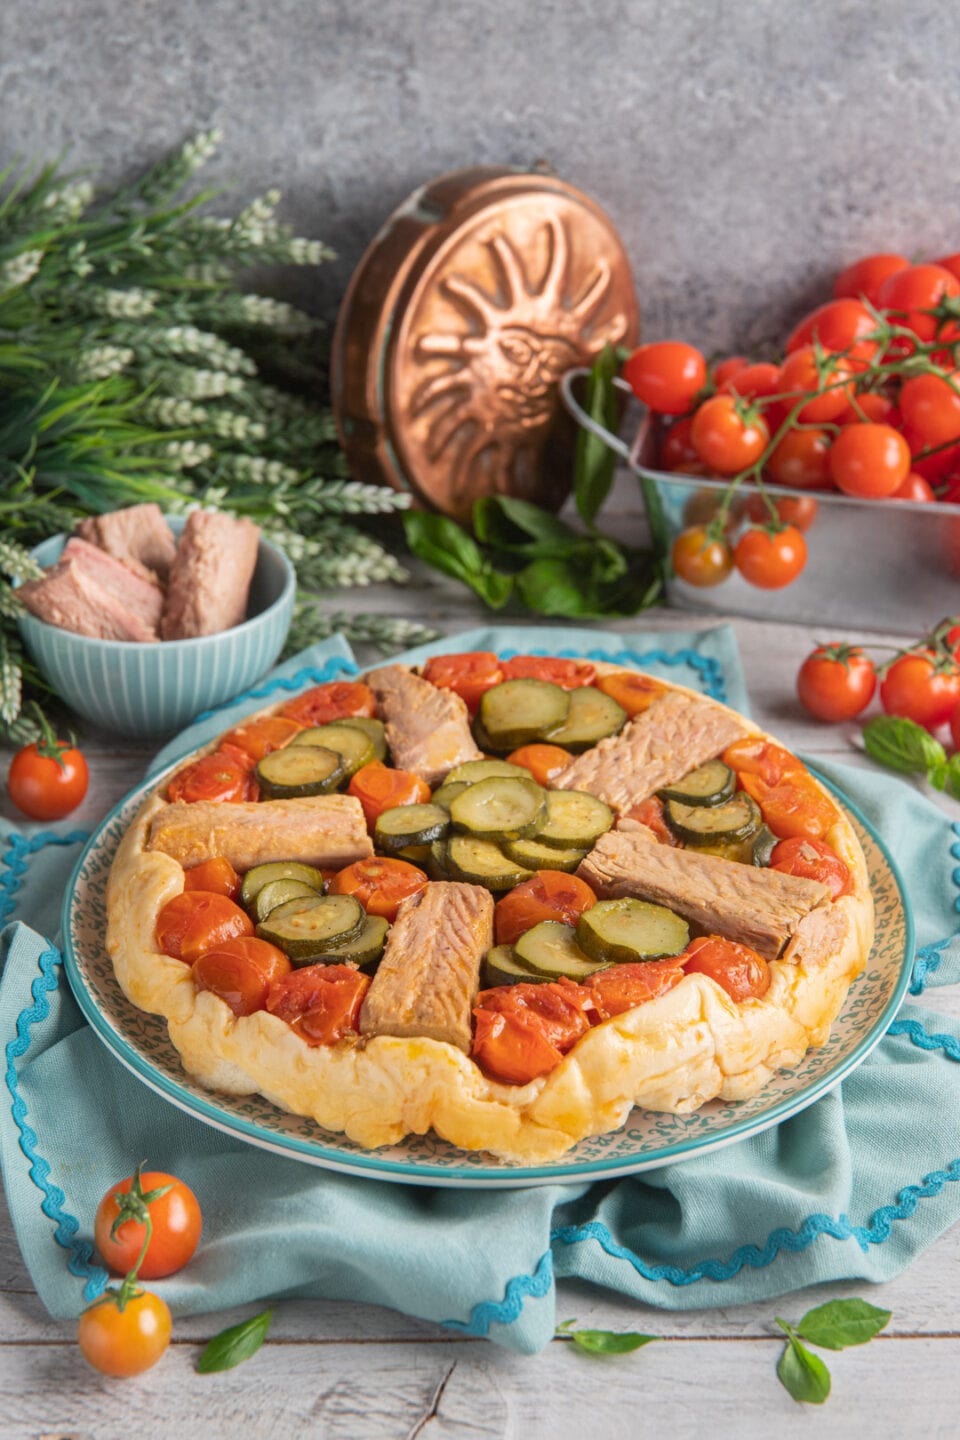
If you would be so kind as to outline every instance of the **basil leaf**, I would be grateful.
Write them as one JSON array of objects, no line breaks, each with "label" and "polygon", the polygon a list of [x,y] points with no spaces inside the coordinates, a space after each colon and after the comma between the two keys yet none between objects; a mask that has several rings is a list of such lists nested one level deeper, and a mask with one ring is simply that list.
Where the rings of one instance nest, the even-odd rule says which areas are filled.
[{"label": "basil leaf", "polygon": [[266,1337],[274,1311],[270,1308],[234,1326],[227,1328],[211,1339],[201,1354],[196,1367],[198,1373],[207,1374],[231,1369],[250,1358],[258,1351]]},{"label": "basil leaf", "polygon": [[830,1350],[838,1350],[867,1343],[886,1326],[891,1317],[891,1312],[873,1306],[858,1297],[831,1301],[808,1311],[794,1327],[795,1332],[811,1343]]},{"label": "basil leaf", "polygon": [[604,536],[582,541],[577,550],[567,557],[537,560],[525,567],[516,577],[517,594],[527,607],[545,615],[594,619],[628,617],[651,604],[659,593],[660,581],[652,556],[646,552],[626,551]]},{"label": "basil leaf", "polygon": [[513,577],[496,570],[466,530],[448,517],[421,511],[408,511],[403,516],[407,543],[416,555],[444,573],[468,585],[490,608],[499,609],[508,601],[513,589]]},{"label": "basil leaf", "polygon": [[[574,465],[574,496],[578,512],[586,523],[592,525],[610,490],[618,457],[601,439],[582,427],[578,432]],[[617,357],[608,344],[592,366],[586,387],[585,408],[592,419],[609,431],[615,431],[618,423],[617,393],[613,383],[617,367]]]},{"label": "basil leaf", "polygon": [[960,751],[951,756],[947,764],[944,777],[944,783],[947,793],[956,799],[960,799]]},{"label": "basil leaf", "polygon": [[904,717],[882,716],[871,720],[863,729],[864,744],[868,755],[882,765],[906,773],[926,773],[931,770],[937,771],[946,764],[946,755],[943,746],[923,727]]},{"label": "basil leaf", "polygon": [[497,549],[526,556],[532,559],[541,556],[563,556],[582,543],[583,537],[554,515],[528,502],[505,496],[488,496],[480,499],[474,504],[473,517],[474,529],[479,540]]},{"label": "basil leaf", "polygon": [[831,1385],[830,1374],[824,1362],[817,1356],[809,1351],[794,1336],[790,1335],[777,1367],[778,1377],[791,1396],[800,1403],[813,1404],[823,1404],[829,1396]]},{"label": "basil leaf", "polygon": [[577,1348],[589,1354],[606,1355],[630,1353],[658,1339],[660,1337],[633,1332],[616,1332],[603,1330],[583,1329],[576,1331],[566,1331],[564,1336],[571,1339]]}]

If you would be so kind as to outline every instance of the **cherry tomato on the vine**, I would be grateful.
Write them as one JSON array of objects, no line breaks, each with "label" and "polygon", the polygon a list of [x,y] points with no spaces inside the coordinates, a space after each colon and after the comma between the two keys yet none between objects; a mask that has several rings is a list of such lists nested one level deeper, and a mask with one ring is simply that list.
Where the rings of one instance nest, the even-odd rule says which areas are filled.
[{"label": "cherry tomato on the vine", "polygon": [[747,357],[740,355],[733,355],[720,360],[712,367],[711,376],[715,386],[719,388],[724,383],[739,372],[749,367],[749,361]]},{"label": "cherry tomato on the vine", "polygon": [[680,471],[688,473],[690,465],[698,463],[699,457],[691,439],[691,419],[687,417],[679,420],[671,426],[662,439],[660,450],[660,462],[663,468],[669,471]]},{"label": "cherry tomato on the vine", "polygon": [[763,589],[778,589],[789,585],[801,572],[806,564],[807,548],[801,532],[792,524],[779,529],[751,527],[741,537],[734,550],[734,562],[739,572],[748,583]]},{"label": "cherry tomato on the vine", "polygon": [[859,647],[839,643],[819,646],[804,661],[797,676],[797,691],[801,703],[815,718],[829,722],[837,722],[851,719],[865,709],[875,693],[877,680],[873,662]]},{"label": "cherry tomato on the vine", "polygon": [[951,712],[949,722],[952,741],[953,745],[956,750],[960,750],[960,703],[957,704]]},{"label": "cherry tomato on the vine", "polygon": [[902,434],[889,425],[865,423],[845,426],[836,439],[830,452],[831,473],[838,488],[846,494],[866,498],[882,498],[892,495],[906,479],[912,466],[909,447]]},{"label": "cherry tomato on the vine", "polygon": [[827,430],[796,428],[788,430],[772,451],[765,468],[771,481],[791,488],[816,490],[832,488],[829,454],[833,438]]},{"label": "cherry tomato on the vine", "polygon": [[95,1370],[112,1377],[127,1377],[142,1373],[157,1363],[169,1345],[172,1323],[169,1309],[160,1296],[141,1290],[125,1302],[122,1311],[114,1298],[107,1296],[81,1314],[78,1324],[78,1342],[83,1356]]},{"label": "cherry tomato on the vine", "polygon": [[901,485],[892,494],[889,498],[893,500],[920,502],[936,502],[935,492],[927,480],[917,470],[911,470]]},{"label": "cherry tomato on the vine", "polygon": [[851,363],[842,356],[828,356],[819,364],[814,346],[804,346],[788,355],[781,370],[780,379],[782,392],[789,397],[787,402],[791,408],[806,395],[811,396],[798,410],[796,418],[802,423],[818,424],[836,419],[848,406],[853,392],[852,378],[854,372]]},{"label": "cherry tomato on the vine", "polygon": [[9,768],[7,782],[11,801],[16,808],[31,819],[47,821],[61,819],[78,807],[87,793],[89,778],[87,763],[81,752],[73,745],[56,739],[51,732],[39,740],[22,747],[14,756]]},{"label": "cherry tomato on the vine", "polygon": [[845,352],[850,359],[857,361],[870,361],[880,347],[877,340],[865,338],[878,331],[878,321],[858,299],[846,297],[834,300],[818,307],[803,318],[788,337],[785,348],[788,355],[794,351],[817,342],[825,350],[831,352]]},{"label": "cherry tomato on the vine", "polygon": [[623,375],[637,397],[655,413],[682,415],[691,409],[696,396],[706,383],[707,375],[706,361],[700,351],[684,342],[663,341],[639,346],[625,362]]},{"label": "cherry tomato on the vine", "polygon": [[904,383],[900,393],[900,404],[904,420],[924,446],[935,447],[960,439],[960,375],[955,372],[948,377],[927,373],[908,378]]},{"label": "cherry tomato on the vine", "polygon": [[933,653],[908,653],[895,660],[881,681],[880,692],[881,703],[886,714],[902,716],[930,729],[935,729],[949,720],[960,699],[960,665],[938,660]]},{"label": "cherry tomato on the vine", "polygon": [[890,398],[880,392],[864,392],[853,397],[850,406],[836,417],[834,423],[842,426],[867,421],[887,423],[899,428],[901,417],[898,408]]},{"label": "cherry tomato on the vine", "polygon": [[911,330],[921,341],[928,342],[938,337],[938,322],[935,316],[924,313],[937,307],[943,298],[960,294],[960,281],[950,270],[938,265],[920,264],[896,271],[883,282],[877,294],[880,308],[902,313],[891,317],[898,323]]},{"label": "cherry tomato on the vine", "polygon": [[833,293],[836,298],[854,297],[867,301],[875,307],[879,306],[879,294],[881,286],[891,275],[910,267],[910,261],[902,255],[887,252],[868,255],[856,260],[839,273],[834,283]]},{"label": "cherry tomato on the vine", "polygon": [[677,536],[672,548],[671,557],[674,570],[678,577],[688,583],[701,589],[719,584],[728,577],[733,567],[733,554],[725,540],[714,535],[709,526],[694,526],[683,531]]},{"label": "cherry tomato on the vine", "polygon": [[[802,532],[809,530],[815,520],[818,510],[817,501],[811,496],[778,496],[770,497],[778,520],[788,525],[792,525]],[[759,494],[750,495],[745,511],[751,520],[761,525],[773,518],[766,500]]]},{"label": "cherry tomato on the vine", "polygon": [[745,400],[753,400],[774,395],[780,392],[780,366],[769,362],[758,362],[746,366],[717,384],[717,391],[721,394],[735,394]]},{"label": "cherry tomato on the vine", "polygon": [[766,422],[760,415],[730,395],[716,395],[699,406],[692,420],[691,437],[698,454],[704,462],[720,475],[734,475],[756,463],[769,442],[769,432]]},{"label": "cherry tomato on the vine", "polygon": [[[139,1193],[146,1198],[152,1229],[150,1240],[138,1271],[139,1278],[156,1279],[171,1275],[188,1263],[198,1247],[202,1225],[200,1206],[192,1190],[175,1176],[164,1172],[143,1171],[139,1176]],[[129,1176],[109,1189],[99,1203],[95,1217],[94,1232],[97,1249],[108,1267],[118,1274],[125,1274],[134,1267],[144,1242],[145,1224],[133,1217],[123,1220],[113,1236],[111,1230],[121,1211],[117,1196],[129,1196],[132,1189],[137,1195],[137,1177]],[[149,1199],[150,1192],[162,1189],[166,1192],[154,1199]]]}]

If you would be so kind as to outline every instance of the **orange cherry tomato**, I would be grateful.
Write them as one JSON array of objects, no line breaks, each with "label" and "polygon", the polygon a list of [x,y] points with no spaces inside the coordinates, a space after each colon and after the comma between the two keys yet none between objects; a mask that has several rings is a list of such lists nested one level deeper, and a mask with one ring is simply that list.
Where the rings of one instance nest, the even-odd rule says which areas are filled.
[{"label": "orange cherry tomato", "polygon": [[330,883],[328,894],[352,894],[364,907],[369,914],[383,917],[392,923],[403,900],[416,893],[428,883],[428,876],[415,866],[401,859],[376,857],[359,861],[339,871]]},{"label": "orange cherry tomato", "polygon": [[873,661],[858,647],[838,643],[818,646],[804,661],[797,676],[797,691],[801,704],[818,720],[835,723],[851,719],[865,709],[875,693],[877,679]]},{"label": "orange cherry tomato", "polygon": [[222,758],[230,761],[249,777],[251,784],[258,793],[249,797],[255,799],[259,798],[259,788],[253,775],[257,762],[255,758],[246,751],[232,744],[221,743],[215,753]]},{"label": "orange cherry tomato", "polygon": [[346,792],[359,799],[369,828],[373,828],[379,815],[389,808],[411,804],[429,802],[431,794],[429,786],[418,776],[412,772],[391,768],[378,761],[373,761],[359,769],[352,777]]},{"label": "orange cherry tomato", "polygon": [[737,1004],[749,999],[761,999],[770,986],[770,971],[766,960],[748,946],[717,936],[708,936],[692,940],[682,958],[684,972],[703,974],[714,980]]},{"label": "orange cherry tomato", "polygon": [[239,725],[222,737],[221,747],[229,745],[247,754],[255,761],[261,760],[266,755],[287,745],[305,727],[298,721],[282,715],[274,715]]},{"label": "orange cherry tomato", "polygon": [[291,972],[290,959],[277,947],[257,937],[242,937],[232,941],[227,941],[206,952],[195,961],[192,968],[193,981],[198,990],[210,991],[225,1002],[236,1016],[245,1016],[265,1008],[271,984]]},{"label": "orange cherry tomato", "polygon": [[596,675],[595,665],[587,662],[561,658],[520,655],[505,661],[502,666],[503,680],[529,678],[549,682],[568,690],[593,685]]},{"label": "orange cherry tomato", "polygon": [[852,360],[869,361],[878,352],[879,344],[878,340],[866,338],[877,332],[879,322],[858,298],[842,297],[819,306],[802,319],[788,337],[785,348],[788,355],[796,350],[817,342],[825,351],[834,352],[844,351]]},{"label": "orange cherry tomato", "polygon": [[52,735],[30,743],[18,750],[10,764],[7,779],[8,794],[15,807],[30,819],[46,821],[61,819],[78,807],[85,797],[89,782],[89,773],[86,760],[80,750],[64,741],[58,741]]},{"label": "orange cherry tomato", "polygon": [[889,425],[868,422],[843,426],[830,451],[830,470],[837,488],[846,494],[863,498],[884,498],[893,494],[906,479],[911,469],[911,456],[908,444],[901,433]]},{"label": "orange cherry tomato", "polygon": [[678,578],[697,588],[708,588],[721,583],[728,577],[734,566],[733,554],[726,540],[712,533],[708,526],[694,526],[681,531],[674,541],[671,552],[671,563]]},{"label": "orange cherry tomato", "polygon": [[497,944],[512,944],[525,932],[542,921],[556,921],[573,926],[583,913],[596,903],[596,895],[590,887],[576,876],[560,871],[540,870],[529,880],[522,882],[496,903],[494,913],[495,938]]},{"label": "orange cherry tomato", "polygon": [[905,717],[932,730],[947,722],[960,699],[960,664],[939,661],[933,652],[904,654],[895,660],[880,683],[881,704],[887,714]]},{"label": "orange cherry tomato", "polygon": [[599,676],[594,683],[596,688],[616,700],[631,718],[648,709],[664,692],[665,687],[661,682],[648,675],[630,671],[621,671]]},{"label": "orange cherry tomato", "polygon": [[534,1015],[549,1043],[565,1054],[590,1027],[595,1008],[592,996],[587,988],[565,978],[557,982],[519,983],[481,991],[477,998],[477,1009],[522,1016]]},{"label": "orange cherry tomato", "polygon": [[355,717],[376,718],[376,699],[370,687],[361,682],[341,682],[337,681],[316,686],[284,704],[281,708],[280,715],[297,720],[302,726],[314,727],[344,718]]},{"label": "orange cherry tomato", "polygon": [[806,775],[806,768],[796,756],[774,742],[757,737],[745,737],[728,746],[722,756],[723,762],[736,772],[739,780],[745,773],[758,775],[769,785],[775,785],[785,778],[795,774]]},{"label": "orange cherry tomato", "polygon": [[799,836],[821,838],[835,825],[839,817],[835,806],[808,774],[793,773],[775,785],[769,785],[759,774],[740,773],[739,778],[741,786],[759,805],[765,822],[778,838],[783,839]]},{"label": "orange cherry tomato", "polygon": [[900,401],[904,422],[925,446],[936,447],[960,439],[960,395],[957,390],[958,376],[956,372],[948,376],[924,374],[907,379],[901,388]]},{"label": "orange cherry tomato", "polygon": [[824,363],[822,377],[818,368],[814,346],[803,346],[789,355],[783,365],[780,376],[781,390],[788,398],[790,409],[806,394],[810,397],[801,407],[796,418],[802,422],[818,424],[834,420],[849,406],[853,392],[853,365],[842,356],[831,357]]},{"label": "orange cherry tomato", "polygon": [[707,378],[706,362],[701,352],[685,342],[662,341],[641,345],[628,357],[623,368],[623,376],[636,395],[651,411],[662,414],[681,415],[689,410]]},{"label": "orange cherry tomato", "polygon": [[834,423],[842,426],[867,421],[890,424],[899,427],[900,417],[896,404],[888,397],[880,392],[867,392],[855,396],[850,406],[838,415]]},{"label": "orange cherry tomato", "polygon": [[836,299],[850,297],[867,301],[875,307],[879,306],[879,295],[881,287],[887,278],[901,270],[909,268],[910,262],[906,257],[893,253],[878,253],[862,257],[843,269],[836,278],[832,291]]},{"label": "orange cherry tomato", "polygon": [[562,1052],[550,1043],[537,1017],[531,1013],[509,1013],[480,1008],[475,1011],[475,1022],[471,1055],[480,1068],[493,1079],[505,1083],[523,1085],[553,1070],[563,1059]]},{"label": "orange cherry tomato", "polygon": [[78,1342],[84,1358],[96,1370],[111,1377],[126,1377],[142,1373],[157,1363],[169,1345],[172,1323],[169,1309],[160,1296],[144,1291],[127,1301],[122,1311],[113,1298],[106,1298],[81,1314],[78,1324]]},{"label": "orange cherry tomato", "polygon": [[832,485],[829,457],[832,441],[832,435],[824,429],[789,429],[773,450],[766,464],[766,471],[771,482],[795,489],[814,490],[830,489]]},{"label": "orange cherry tomato", "polygon": [[484,693],[502,680],[503,676],[499,659],[493,652],[466,652],[458,654],[446,654],[429,658],[423,669],[423,678],[439,688],[451,690],[462,698],[471,712],[476,710]]},{"label": "orange cherry tomato", "polygon": [[880,308],[897,312],[892,318],[912,331],[921,341],[930,342],[937,338],[939,323],[935,316],[926,313],[936,307],[943,299],[960,294],[960,280],[948,269],[939,265],[922,264],[908,266],[889,275],[880,287],[878,294]]},{"label": "orange cherry tomato", "polygon": [[[767,423],[759,413],[742,414],[742,403],[732,395],[716,395],[699,406],[692,419],[691,438],[698,455],[713,471],[722,476],[733,475],[755,464],[765,450],[770,438]],[[732,383],[736,387],[735,376]]]},{"label": "orange cherry tomato", "polygon": [[744,367],[717,384],[718,394],[731,394],[748,401],[760,399],[780,393],[780,367],[770,362],[758,362]]},{"label": "orange cherry tomato", "polygon": [[733,558],[737,569],[748,583],[763,589],[780,589],[792,583],[804,569],[807,559],[807,547],[801,532],[792,524],[779,529],[752,527],[746,530],[737,543]]},{"label": "orange cherry tomato", "polygon": [[636,821],[650,829],[657,837],[658,841],[678,848],[682,844],[667,824],[663,803],[656,794],[647,798],[627,811],[624,818]]},{"label": "orange cherry tomato", "polygon": [[185,873],[184,891],[200,890],[226,896],[232,900],[236,900],[240,892],[241,878],[232,865],[226,857],[214,857],[188,869]]},{"label": "orange cherry tomato", "polygon": [[664,960],[617,964],[591,975],[584,988],[591,990],[600,1020],[606,1020],[646,1003],[671,989],[683,980],[682,957],[672,957]]},{"label": "orange cherry tomato", "polygon": [[310,1045],[335,1044],[347,1034],[357,1031],[361,1007],[371,979],[352,967],[340,965],[313,965],[299,968],[272,986],[267,1001],[267,1010],[288,1023]]},{"label": "orange cherry tomato", "polygon": [[248,915],[227,896],[192,889],[174,897],[159,912],[156,930],[156,944],[162,953],[192,965],[200,955],[227,940],[254,934],[254,925]]},{"label": "orange cherry tomato", "polygon": [[820,839],[806,836],[783,839],[773,849],[770,862],[770,868],[792,875],[822,882],[829,887],[832,900],[852,891],[852,878],[849,868],[830,846]]},{"label": "orange cherry tomato", "polygon": [[892,494],[889,498],[895,501],[909,501],[923,503],[935,502],[937,497],[927,479],[916,470],[911,470],[902,484]]},{"label": "orange cherry tomato", "polygon": [[[819,503],[811,496],[778,496],[770,498],[778,520],[785,525],[791,525],[803,533],[809,530],[817,516]],[[766,501],[762,496],[755,494],[749,497],[746,509],[747,516],[756,523],[762,525],[771,518],[770,510]]]},{"label": "orange cherry tomato", "polygon": [[228,754],[213,753],[201,757],[177,773],[167,785],[167,799],[171,802],[193,803],[202,802],[227,803],[245,802],[257,798],[258,788],[250,773]]},{"label": "orange cherry tomato", "polygon": [[573,755],[561,747],[544,743],[535,743],[520,747],[508,756],[508,762],[521,766],[529,770],[538,783],[545,786],[573,761]]},{"label": "orange cherry tomato", "polygon": [[[173,1274],[187,1264],[197,1249],[201,1235],[202,1221],[200,1206],[193,1191],[175,1176],[164,1172],[142,1171],[139,1177],[139,1193],[145,1195],[163,1187],[167,1192],[148,1203],[151,1226],[151,1237],[138,1273],[140,1279],[157,1279]],[[120,1213],[116,1195],[127,1195],[135,1183],[135,1176],[130,1176],[108,1189],[97,1207],[94,1225],[96,1247],[105,1263],[114,1273],[122,1275],[133,1269],[144,1243],[146,1225],[131,1217],[123,1221],[112,1236],[111,1230]]]}]

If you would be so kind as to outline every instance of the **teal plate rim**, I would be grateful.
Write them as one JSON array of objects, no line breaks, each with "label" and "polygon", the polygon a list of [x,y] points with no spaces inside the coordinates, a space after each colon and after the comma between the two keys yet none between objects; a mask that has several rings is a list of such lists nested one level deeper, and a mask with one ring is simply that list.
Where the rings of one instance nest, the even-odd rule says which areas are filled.
[{"label": "teal plate rim", "polygon": [[716,1132],[675,1142],[631,1156],[536,1166],[495,1166],[465,1169],[378,1157],[374,1150],[367,1154],[337,1149],[335,1145],[270,1130],[190,1091],[144,1056],[104,1015],[86,983],[73,949],[71,924],[81,871],[89,855],[99,847],[100,837],[121,811],[152,789],[182,761],[182,757],[160,773],[148,777],[118,802],[88,839],[74,867],[64,897],[61,915],[65,972],[78,1005],[99,1040],[138,1079],[169,1102],[204,1123],[262,1149],[353,1176],[403,1184],[468,1188],[520,1188],[531,1185],[615,1178],[700,1156],[772,1127],[809,1107],[856,1069],[880,1042],[903,1002],[913,969],[915,930],[912,911],[901,872],[880,834],[842,790],[807,760],[808,768],[841,802],[876,845],[896,884],[904,925],[904,954],[898,977],[882,1011],[853,1047],[824,1073],[764,1111],[730,1123]]}]

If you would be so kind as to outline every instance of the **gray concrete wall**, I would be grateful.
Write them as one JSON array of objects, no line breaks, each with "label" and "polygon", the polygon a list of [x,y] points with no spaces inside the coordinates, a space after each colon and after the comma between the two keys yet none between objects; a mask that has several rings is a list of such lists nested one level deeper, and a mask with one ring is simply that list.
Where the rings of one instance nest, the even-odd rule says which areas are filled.
[{"label": "gray concrete wall", "polygon": [[620,228],[633,262],[648,339],[676,334],[712,347],[741,345],[772,334],[822,291],[832,270],[864,250],[893,247],[928,256],[960,248],[960,6],[940,0],[470,0],[42,0],[0,0],[0,152],[48,155],[69,144],[77,164],[98,164],[113,179],[154,158],[196,129],[220,124],[227,138],[211,174],[246,198],[276,183],[285,189],[287,215],[305,232],[333,244],[341,258],[298,292],[309,307],[332,313],[354,262],[386,213],[416,185],[440,171],[476,163],[528,163],[542,158],[602,202]]}]

